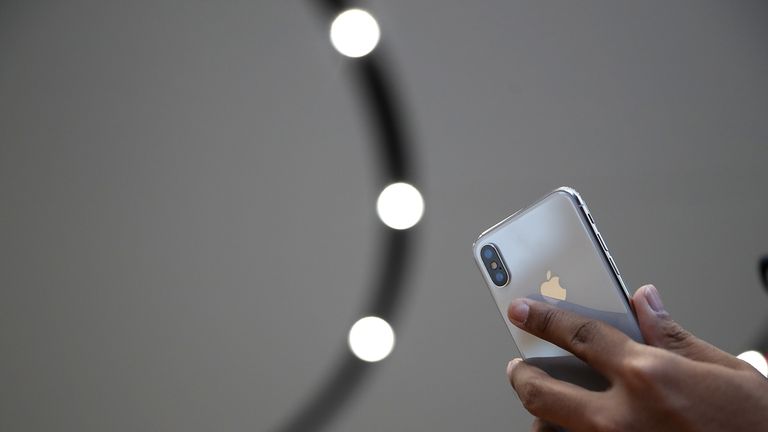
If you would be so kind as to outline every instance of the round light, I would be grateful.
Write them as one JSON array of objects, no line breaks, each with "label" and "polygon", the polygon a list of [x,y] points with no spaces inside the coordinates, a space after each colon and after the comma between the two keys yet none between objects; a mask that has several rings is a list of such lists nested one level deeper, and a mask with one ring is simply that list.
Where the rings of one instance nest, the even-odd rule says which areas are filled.
[{"label": "round light", "polygon": [[360,9],[350,9],[343,12],[336,17],[332,23],[330,31],[331,42],[337,51],[346,56],[355,58],[364,56],[371,52],[376,46],[380,37],[380,30],[378,24],[373,16],[369,13]]},{"label": "round light", "polygon": [[419,191],[413,186],[407,183],[395,183],[386,187],[380,194],[377,201],[377,213],[382,222],[391,228],[402,230],[410,228],[418,223],[422,216],[424,211],[424,201]]},{"label": "round light", "polygon": [[369,316],[359,319],[351,328],[349,333],[348,342],[351,350],[359,359],[369,362],[377,362],[387,357],[391,352],[394,346],[395,340],[395,336],[392,327],[384,320],[378,317],[373,316]]},{"label": "round light", "polygon": [[748,363],[756,369],[762,374],[768,378],[768,361],[764,355],[757,351],[747,351],[743,353],[736,357]]}]

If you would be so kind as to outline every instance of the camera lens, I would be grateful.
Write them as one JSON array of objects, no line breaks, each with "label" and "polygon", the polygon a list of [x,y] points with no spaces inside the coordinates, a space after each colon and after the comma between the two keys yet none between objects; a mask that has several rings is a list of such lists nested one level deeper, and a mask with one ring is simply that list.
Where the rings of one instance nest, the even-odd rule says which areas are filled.
[{"label": "camera lens", "polygon": [[493,258],[494,254],[494,252],[492,248],[487,246],[483,249],[483,256],[484,258],[489,260]]},{"label": "camera lens", "polygon": [[502,259],[500,252],[496,246],[492,244],[485,244],[480,251],[480,256],[483,262],[486,271],[491,280],[497,287],[505,287],[509,281],[509,274],[508,274]]},{"label": "camera lens", "polygon": [[494,273],[494,278],[496,283],[500,285],[504,284],[506,277],[505,273],[503,271],[499,270]]}]

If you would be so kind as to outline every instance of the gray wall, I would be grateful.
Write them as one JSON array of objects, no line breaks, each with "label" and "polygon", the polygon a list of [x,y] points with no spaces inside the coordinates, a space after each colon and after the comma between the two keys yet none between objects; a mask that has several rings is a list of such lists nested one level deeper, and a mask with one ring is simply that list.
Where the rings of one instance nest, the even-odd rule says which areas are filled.
[{"label": "gray wall", "polygon": [[[324,378],[367,296],[367,276],[375,269],[377,168],[364,116],[346,62],[329,47],[326,24],[308,2],[4,1],[0,11],[0,431],[263,430],[276,424]],[[768,5],[763,2],[392,1],[367,3],[381,25],[418,140],[427,211],[395,350],[334,425],[332,430],[522,430],[529,421],[504,379],[504,365],[517,353],[469,256],[469,246],[479,231],[555,187],[573,184],[586,197],[629,285],[656,282],[670,311],[689,329],[733,353],[747,349],[765,323],[766,297],[758,286],[754,262],[768,250],[768,170]]]}]

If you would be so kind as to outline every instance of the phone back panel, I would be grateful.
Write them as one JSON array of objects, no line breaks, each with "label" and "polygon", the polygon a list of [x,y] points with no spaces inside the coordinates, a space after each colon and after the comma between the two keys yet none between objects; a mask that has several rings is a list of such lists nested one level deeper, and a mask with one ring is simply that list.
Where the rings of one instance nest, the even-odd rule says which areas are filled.
[{"label": "phone back panel", "polygon": [[[637,341],[643,342],[628,300],[628,295],[618,272],[614,271],[608,251],[604,249],[597,237],[598,233],[588,216],[588,209],[575,190],[561,187],[529,207],[518,212],[483,233],[473,245],[474,258],[512,336],[523,357],[528,360],[538,358],[550,365],[555,358],[566,357],[574,360],[571,354],[552,344],[522,331],[508,321],[506,311],[509,304],[515,298],[525,297],[550,303],[560,308],[601,320],[619,329]],[[485,268],[480,253],[481,248],[489,243],[495,246],[509,274],[507,286],[499,287],[494,284]]]}]

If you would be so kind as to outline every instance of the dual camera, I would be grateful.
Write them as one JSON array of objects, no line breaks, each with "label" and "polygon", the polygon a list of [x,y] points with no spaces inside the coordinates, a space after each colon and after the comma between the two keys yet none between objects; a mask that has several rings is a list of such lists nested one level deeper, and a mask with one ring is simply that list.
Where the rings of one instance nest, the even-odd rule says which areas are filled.
[{"label": "dual camera", "polygon": [[490,278],[496,286],[501,287],[505,286],[509,280],[509,275],[507,270],[504,265],[499,253],[495,246],[491,244],[487,244],[481,248],[480,254],[486,270],[490,276]]}]

